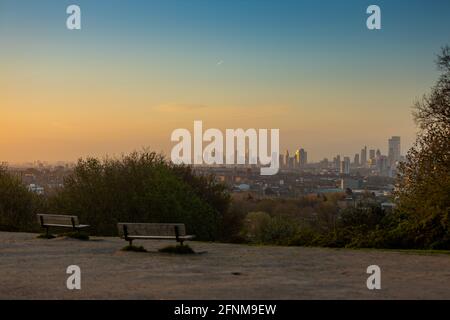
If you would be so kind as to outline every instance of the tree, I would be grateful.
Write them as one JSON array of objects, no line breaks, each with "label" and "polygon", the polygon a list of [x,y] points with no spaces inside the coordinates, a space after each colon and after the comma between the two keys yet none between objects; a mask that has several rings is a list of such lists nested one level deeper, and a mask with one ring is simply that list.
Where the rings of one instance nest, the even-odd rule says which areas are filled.
[{"label": "tree", "polygon": [[189,232],[197,235],[198,239],[209,240],[214,240],[221,221],[220,216],[228,206],[226,194],[221,186],[213,183],[211,179],[194,175],[189,167],[182,168],[168,163],[164,157],[153,152],[142,152],[134,152],[119,159],[109,159],[101,160],[94,158],[80,159],[73,173],[64,181],[64,188],[51,200],[51,206],[55,212],[78,215],[83,222],[90,224],[92,233],[99,235],[113,235],[117,233],[117,222],[176,222],[185,223]]},{"label": "tree", "polygon": [[419,130],[415,144],[408,152],[405,163],[400,164],[397,190],[396,194],[398,205],[398,212],[402,220],[399,226],[402,232],[397,234],[403,237],[406,244],[424,248],[450,248],[450,220],[449,216],[450,208],[450,47],[446,45],[438,56],[437,63],[438,68],[442,73],[431,92],[415,103],[413,115]]},{"label": "tree", "polygon": [[6,167],[0,165],[0,230],[9,231],[35,231],[38,225],[37,223],[36,214],[40,204],[39,197],[28,190],[22,183],[19,178],[16,177],[7,172]]}]

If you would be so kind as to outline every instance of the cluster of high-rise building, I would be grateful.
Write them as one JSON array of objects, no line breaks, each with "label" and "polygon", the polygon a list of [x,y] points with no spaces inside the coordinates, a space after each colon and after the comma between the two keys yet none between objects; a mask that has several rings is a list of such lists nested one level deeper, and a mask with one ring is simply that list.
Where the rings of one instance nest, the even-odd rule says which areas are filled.
[{"label": "cluster of high-rise building", "polygon": [[352,164],[349,157],[345,157],[341,161],[341,156],[337,155],[333,160],[333,168],[343,174],[350,174],[350,166],[357,168],[369,168],[377,171],[380,175],[389,176],[393,176],[395,173],[397,165],[401,160],[401,151],[400,136],[393,136],[388,141],[388,155],[382,155],[380,150],[370,149],[368,150],[367,146],[361,149],[360,153],[355,154],[353,158],[353,162]]},{"label": "cluster of high-rise building", "polygon": [[292,169],[300,168],[304,168],[307,165],[308,161],[307,157],[307,153],[303,148],[299,148],[301,149],[296,150],[292,157],[287,149],[285,155],[280,155],[280,160],[279,158],[280,166],[281,168]]},{"label": "cluster of high-rise building", "polygon": [[[383,155],[379,149],[369,149],[365,145],[359,152],[354,155],[353,160],[348,156],[337,155],[330,161],[326,158],[324,159],[318,164],[320,168],[333,170],[342,174],[350,174],[350,169],[370,169],[376,174],[387,176],[395,176],[397,164],[402,160],[401,151],[400,136],[393,136],[388,141],[388,155]],[[280,167],[283,169],[302,169],[306,167],[308,163],[307,152],[302,148],[300,148],[291,154],[288,149],[284,154],[280,155]]]}]

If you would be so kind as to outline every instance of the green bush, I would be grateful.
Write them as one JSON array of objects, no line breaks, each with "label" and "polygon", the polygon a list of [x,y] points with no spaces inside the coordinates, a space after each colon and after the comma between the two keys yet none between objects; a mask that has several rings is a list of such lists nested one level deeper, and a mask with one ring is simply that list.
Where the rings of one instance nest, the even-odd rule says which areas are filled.
[{"label": "green bush", "polygon": [[234,243],[241,243],[246,242],[245,236],[242,232],[245,222],[246,214],[240,204],[233,201],[230,206],[228,210],[223,214],[218,232],[218,240],[225,242]]},{"label": "green bush", "polygon": [[188,167],[180,166],[175,166],[169,163],[160,154],[145,152],[134,152],[119,159],[106,159],[102,161],[93,157],[79,161],[73,172],[64,182],[64,187],[50,202],[50,206],[55,213],[77,215],[82,222],[91,225],[91,234],[98,235],[117,235],[117,222],[176,223],[185,223],[189,233],[196,234],[199,240],[215,240],[224,214],[228,207],[229,199],[227,191],[223,185],[215,183],[211,177],[197,177]]},{"label": "green bush", "polygon": [[40,207],[41,203],[40,197],[29,191],[22,183],[19,178],[13,176],[7,172],[5,167],[0,166],[0,230],[5,231],[23,231],[25,232],[36,231],[38,227],[36,215]]},{"label": "green bush", "polygon": [[286,245],[290,244],[292,240],[299,232],[298,225],[293,221],[287,217],[277,216],[272,217],[268,214],[264,212],[250,212],[246,218],[246,222],[243,233],[249,242],[265,244]]},{"label": "green bush", "polygon": [[309,246],[318,245],[319,240],[319,236],[317,232],[312,228],[307,226],[300,226],[297,232],[290,240],[288,244],[291,246]]},{"label": "green bush", "polygon": [[385,235],[384,247],[400,248],[433,249],[442,249],[446,250],[450,249],[450,232],[449,213],[444,214],[442,218],[442,213],[438,211],[433,213],[431,209],[429,215],[418,221],[413,220],[409,217],[406,218],[402,217],[401,222],[388,229]]}]

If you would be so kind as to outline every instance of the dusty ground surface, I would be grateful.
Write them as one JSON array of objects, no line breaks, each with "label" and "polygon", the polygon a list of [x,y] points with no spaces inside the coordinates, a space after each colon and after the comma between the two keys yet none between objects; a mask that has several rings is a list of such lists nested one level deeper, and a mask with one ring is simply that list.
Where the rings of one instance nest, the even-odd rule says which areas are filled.
[{"label": "dusty ground surface", "polygon": [[[255,246],[194,242],[189,243],[199,254],[185,256],[159,253],[157,249],[173,242],[161,241],[144,241],[135,243],[146,247],[149,253],[124,252],[120,250],[127,242],[117,238],[93,238],[89,241],[60,238],[49,240],[36,239],[36,234],[0,233],[0,299],[450,299],[450,255],[433,254],[428,255],[368,250],[341,250],[318,248]],[[70,265],[77,265],[81,267],[82,289],[71,291],[66,288],[66,268]],[[366,286],[366,267],[373,264],[380,265],[382,290],[368,290]]]}]

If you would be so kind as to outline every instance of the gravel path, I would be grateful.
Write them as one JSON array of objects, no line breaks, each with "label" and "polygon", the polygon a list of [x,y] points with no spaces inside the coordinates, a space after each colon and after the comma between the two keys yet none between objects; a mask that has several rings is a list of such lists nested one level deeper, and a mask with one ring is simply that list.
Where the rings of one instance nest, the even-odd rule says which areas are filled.
[{"label": "gravel path", "polygon": [[[450,255],[440,254],[426,255],[387,251],[289,247],[254,246],[197,242],[190,242],[191,247],[199,254],[186,256],[159,253],[157,249],[173,242],[161,241],[145,241],[136,243],[145,247],[149,253],[120,252],[126,242],[117,238],[93,238],[89,241],[60,238],[49,240],[36,239],[36,234],[0,232],[0,299],[450,299]],[[373,264],[381,266],[381,290],[368,290],[366,286],[366,268]],[[81,290],[67,290],[66,285],[66,268],[70,265],[78,265],[81,269]]]}]

